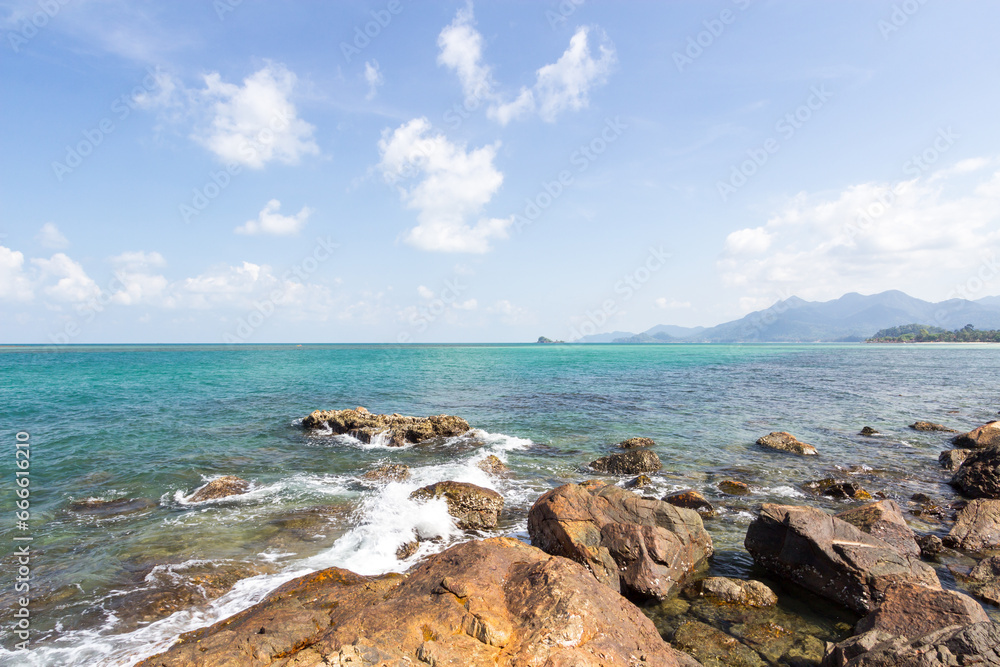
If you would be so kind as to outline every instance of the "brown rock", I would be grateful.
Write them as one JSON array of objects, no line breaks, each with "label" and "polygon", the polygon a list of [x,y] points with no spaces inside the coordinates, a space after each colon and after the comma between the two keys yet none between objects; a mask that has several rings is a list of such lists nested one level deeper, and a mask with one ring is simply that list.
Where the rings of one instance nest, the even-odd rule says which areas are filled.
[{"label": "brown rock", "polygon": [[626,452],[615,454],[601,458],[590,463],[590,467],[596,471],[610,474],[619,475],[655,472],[662,467],[659,459],[655,453],[647,449],[635,449]]},{"label": "brown rock", "polygon": [[865,426],[860,430],[860,435],[865,436],[871,436],[880,435],[880,433],[875,429],[869,426]]},{"label": "brown rock", "polygon": [[756,444],[765,448],[802,455],[817,455],[818,453],[814,446],[797,440],[793,435],[787,432],[773,432],[768,435],[762,437],[757,440]]},{"label": "brown rock", "polygon": [[920,584],[935,588],[941,587],[934,570],[914,556],[902,553],[886,542],[868,534],[848,523],[815,508],[764,504],[758,516],[748,528],[745,545],[758,565],[809,590],[861,613],[867,613],[875,607],[890,584],[901,582]]},{"label": "brown rock", "polygon": [[939,463],[946,469],[953,472],[957,471],[972,452],[968,449],[954,449],[941,452],[938,459]]},{"label": "brown rock", "polygon": [[693,586],[691,592],[696,595],[714,599],[722,602],[749,607],[767,607],[777,604],[778,599],[776,594],[767,586],[759,581],[734,579],[725,577],[709,577],[696,582]]},{"label": "brown rock", "polygon": [[888,543],[903,553],[917,557],[921,556],[921,550],[916,541],[914,533],[907,524],[898,505],[893,500],[882,500],[877,502],[846,510],[836,514],[837,518],[844,520],[865,532]]},{"label": "brown rock", "polygon": [[1000,500],[986,500],[980,499],[969,502],[964,508],[959,511],[955,524],[945,539],[945,543],[952,547],[959,548],[969,551],[977,551],[1000,548]]},{"label": "brown rock", "polygon": [[926,421],[917,421],[909,426],[912,429],[920,431],[956,432],[955,430],[946,427],[942,425]]},{"label": "brown rock", "polygon": [[186,498],[186,502],[201,502],[236,495],[245,494],[249,489],[250,483],[236,476],[226,475],[213,480],[195,490],[191,495]]},{"label": "brown rock", "polygon": [[1000,556],[992,556],[979,562],[968,576],[968,583],[971,591],[978,597],[994,605],[1000,606]]},{"label": "brown rock", "polygon": [[415,667],[417,659],[430,665],[460,665],[464,667],[597,667],[601,665],[638,665],[640,656],[645,656],[645,664],[672,667],[693,665],[692,661],[663,642],[652,622],[627,600],[600,585],[580,564],[551,556],[511,538],[497,538],[461,544],[429,558],[405,575],[391,574],[368,578],[334,567],[288,582],[255,606],[217,624],[183,635],[170,650],[139,663],[141,667],[317,667],[321,665]]},{"label": "brown rock", "polygon": [[411,474],[408,466],[401,464],[387,464],[363,473],[362,478],[369,481],[394,482],[401,482],[410,478]]},{"label": "brown rock", "polygon": [[922,535],[915,537],[920,550],[922,558],[932,558],[941,552],[944,547],[943,542],[940,537],[932,534]]},{"label": "brown rock", "polygon": [[855,482],[825,478],[825,479],[808,482],[803,484],[803,488],[812,492],[839,499],[866,500],[872,500],[872,496],[870,493]]},{"label": "brown rock", "polygon": [[655,446],[655,442],[651,439],[646,437],[631,437],[617,444],[619,448],[628,449],[638,447],[650,447]]},{"label": "brown rock", "polygon": [[644,474],[641,474],[624,484],[624,488],[643,488],[652,484],[651,478]]},{"label": "brown rock", "polygon": [[497,456],[491,454],[482,460],[476,466],[489,474],[496,475],[502,475],[510,471],[509,467],[502,462]]},{"label": "brown rock", "polygon": [[880,630],[892,635],[913,638],[953,625],[964,625],[990,620],[981,605],[968,596],[954,591],[936,590],[912,584],[894,584],[886,590],[883,600],[876,608],[857,623],[855,633],[859,634],[873,630]]},{"label": "brown rock", "polygon": [[90,499],[71,502],[68,509],[76,513],[100,517],[115,516],[138,512],[158,505],[155,501],[148,499],[126,498],[120,498],[111,500],[100,500]]},{"label": "brown rock", "polygon": [[411,493],[410,497],[416,499],[445,498],[450,514],[458,519],[458,528],[475,530],[490,529],[497,527],[500,512],[504,504],[503,497],[497,492],[473,484],[453,481],[443,481],[423,487]]},{"label": "brown rock", "polygon": [[717,488],[724,493],[730,495],[746,495],[752,492],[751,487],[745,483],[733,480],[723,480],[717,484]]},{"label": "brown rock", "polygon": [[410,541],[402,545],[397,549],[396,554],[397,559],[404,560],[415,554],[419,548],[419,543],[416,541]]},{"label": "brown rock", "polygon": [[991,421],[969,432],[956,436],[952,439],[952,443],[957,447],[971,449],[980,449],[996,445],[1000,445],[1000,421]]},{"label": "brown rock", "polygon": [[822,663],[822,667],[956,667],[960,666],[990,667],[1000,664],[1000,624],[987,622],[962,626],[952,626],[909,640],[904,637],[890,637],[885,633],[877,630],[854,637],[832,646]]},{"label": "brown rock", "polygon": [[353,409],[339,410],[317,410],[303,419],[303,427],[310,430],[329,429],[334,434],[348,434],[368,444],[379,439],[389,446],[401,446],[418,443],[434,438],[458,436],[470,430],[470,426],[467,421],[458,417],[446,415],[439,415],[424,418],[398,415],[373,414],[363,407]]},{"label": "brown rock", "polygon": [[976,450],[966,458],[954,476],[951,483],[960,489],[965,495],[975,498],[987,498],[1000,499],[1000,446],[993,446],[980,450]]},{"label": "brown rock", "polygon": [[715,511],[714,506],[701,494],[693,490],[687,490],[665,496],[662,500],[678,507],[695,510],[704,516],[707,515],[713,515]]},{"label": "brown rock", "polygon": [[617,486],[604,484],[595,480],[584,485],[568,484],[549,491],[536,501],[528,514],[528,531],[533,544],[552,554],[568,557],[587,566],[597,579],[617,591],[661,599],[667,597],[677,586],[681,586],[703,561],[713,553],[712,542],[696,511],[679,508],[659,500],[642,498]]}]

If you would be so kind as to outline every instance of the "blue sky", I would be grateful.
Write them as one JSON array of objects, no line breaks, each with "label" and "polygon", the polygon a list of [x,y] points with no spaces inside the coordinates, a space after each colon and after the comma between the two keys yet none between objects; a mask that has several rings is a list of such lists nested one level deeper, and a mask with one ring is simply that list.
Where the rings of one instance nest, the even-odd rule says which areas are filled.
[{"label": "blue sky", "polygon": [[266,2],[229,0],[165,3],[96,0],[0,2],[3,156],[0,172],[0,343],[187,342],[507,342],[617,330],[641,331],[658,324],[715,325],[795,295],[814,301],[895,288],[927,300],[1000,294],[995,252],[1000,234],[1000,56],[995,35],[1000,6],[991,2],[772,2],[749,0],[709,2]]}]

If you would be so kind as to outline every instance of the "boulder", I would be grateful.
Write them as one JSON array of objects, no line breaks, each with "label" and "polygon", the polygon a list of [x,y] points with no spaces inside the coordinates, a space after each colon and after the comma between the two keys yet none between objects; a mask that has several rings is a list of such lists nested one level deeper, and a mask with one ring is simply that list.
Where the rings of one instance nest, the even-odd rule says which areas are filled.
[{"label": "boulder", "polygon": [[939,629],[955,625],[966,625],[990,620],[980,604],[967,595],[953,591],[934,589],[912,584],[894,584],[885,591],[884,599],[872,612],[859,620],[855,627],[855,633],[859,634],[873,630],[880,630],[894,636],[918,637]]},{"label": "boulder", "polygon": [[936,535],[928,534],[915,537],[920,550],[922,558],[932,558],[939,554],[944,549],[943,541]]},{"label": "boulder", "polygon": [[439,415],[425,418],[399,415],[374,414],[362,407],[353,409],[337,410],[316,410],[303,419],[302,426],[308,430],[317,431],[327,430],[333,434],[346,434],[366,443],[376,442],[395,447],[419,443],[433,438],[458,436],[469,431],[471,427],[466,420],[455,416]]},{"label": "boulder", "polygon": [[902,582],[919,584],[934,588],[940,587],[935,571],[916,556],[902,553],[885,541],[866,533],[849,523],[815,508],[764,504],[746,534],[745,545],[757,564],[780,577],[863,614],[870,612],[881,600],[889,585]]},{"label": "boulder", "polygon": [[774,591],[761,582],[753,580],[745,580],[722,577],[708,577],[697,582],[685,590],[686,594],[709,598],[730,604],[740,605],[748,607],[767,607],[777,604],[778,598]]},{"label": "boulder", "polygon": [[505,464],[496,456],[491,454],[476,464],[478,468],[492,475],[502,475],[510,471],[509,467]]},{"label": "boulder", "polygon": [[1000,421],[991,421],[966,433],[956,436],[952,439],[952,443],[958,448],[973,449],[980,449],[996,445],[1000,445]]},{"label": "boulder", "polygon": [[989,498],[1000,499],[1000,446],[993,446],[985,449],[975,451],[966,458],[954,476],[951,483],[960,489],[965,495],[975,498]]},{"label": "boulder", "polygon": [[916,541],[914,533],[907,524],[902,514],[901,508],[892,500],[882,500],[877,502],[850,509],[837,513],[836,517],[849,523],[867,533],[888,543],[903,553],[917,557],[921,556],[921,550]]},{"label": "boulder", "polygon": [[914,639],[902,637],[888,637],[886,633],[877,630],[854,637],[831,647],[822,663],[822,667],[957,667],[961,666],[990,667],[1000,664],[1000,623],[982,622],[964,626],[954,626],[935,631]]},{"label": "boulder", "polygon": [[728,495],[747,495],[753,492],[748,484],[734,480],[723,480],[717,484],[717,488],[722,492]]},{"label": "boulder", "polygon": [[430,557],[407,573],[366,577],[338,568],[322,570],[285,583],[258,604],[212,626],[184,634],[169,650],[138,663],[142,667],[264,667],[319,667],[325,665],[403,667],[420,664],[513,667],[635,665],[645,655],[645,664],[667,667],[690,666],[698,664],[662,641],[653,623],[630,602],[599,584],[582,566],[566,559],[553,557],[511,538],[466,542]]},{"label": "boulder", "polygon": [[636,449],[625,452],[614,454],[596,460],[590,463],[590,467],[596,471],[609,474],[620,475],[645,473],[658,471],[662,467],[658,456],[653,452],[647,449]]},{"label": "boulder", "polygon": [[955,524],[944,541],[948,546],[974,552],[989,549],[1000,549],[1000,500],[986,500],[980,499],[971,501],[958,513]]},{"label": "boulder", "polygon": [[655,442],[651,438],[643,437],[632,437],[618,443],[618,447],[625,449],[628,449],[638,447],[650,447],[655,446]]},{"label": "boulder", "polygon": [[712,541],[697,512],[654,499],[642,498],[624,489],[594,480],[583,485],[567,484],[548,491],[535,502],[528,515],[528,530],[532,543],[549,553],[570,558],[585,565],[599,581],[615,590],[645,598],[666,598],[679,586],[683,585],[705,559],[713,553]]},{"label": "boulder", "polygon": [[703,515],[713,515],[715,511],[714,507],[703,495],[696,491],[692,490],[687,490],[665,496],[662,500],[674,506],[694,510]]},{"label": "boulder", "polygon": [[806,443],[801,442],[788,432],[773,432],[758,439],[756,444],[765,448],[780,451],[802,455],[817,455],[818,453],[814,446]]},{"label": "boulder", "polygon": [[968,576],[967,581],[970,590],[978,597],[994,605],[1000,606],[1000,556],[992,556],[979,562]]},{"label": "boulder", "polygon": [[872,427],[868,426],[864,426],[860,431],[860,435],[865,436],[871,436],[880,435],[880,432]]},{"label": "boulder", "polygon": [[972,452],[970,449],[954,449],[941,452],[938,459],[941,466],[948,470],[953,472],[957,471]]},{"label": "boulder", "polygon": [[401,482],[410,478],[411,474],[408,466],[401,464],[387,464],[363,473],[362,478],[369,481],[392,482]]},{"label": "boulder", "polygon": [[77,513],[101,518],[139,512],[157,506],[156,502],[150,499],[134,498],[121,498],[110,500],[89,499],[71,502],[68,509]]},{"label": "boulder", "polygon": [[250,485],[247,481],[235,476],[227,475],[212,480],[195,490],[192,494],[184,499],[188,502],[201,502],[236,495],[240,495],[246,493],[249,489]]},{"label": "boulder", "polygon": [[829,478],[808,482],[802,485],[804,489],[816,493],[838,499],[865,500],[872,500],[872,495],[858,484],[854,482]]},{"label": "boulder", "polygon": [[423,487],[411,493],[410,498],[420,500],[444,497],[450,514],[457,519],[457,527],[468,530],[479,530],[496,528],[504,502],[503,497],[495,491],[469,483],[450,481],[443,481]]},{"label": "boulder", "polygon": [[625,488],[633,489],[634,488],[643,488],[652,484],[651,478],[644,474],[641,474],[623,484]]},{"label": "boulder", "polygon": [[908,426],[912,429],[920,431],[954,432],[956,432],[955,430],[946,427],[942,425],[926,421],[917,421]]}]

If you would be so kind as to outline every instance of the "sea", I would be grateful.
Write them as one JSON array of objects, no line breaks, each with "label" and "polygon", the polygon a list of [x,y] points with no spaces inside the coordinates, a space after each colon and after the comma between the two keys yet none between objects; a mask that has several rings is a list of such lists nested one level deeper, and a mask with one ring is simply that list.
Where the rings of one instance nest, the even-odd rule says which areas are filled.
[{"label": "sea", "polygon": [[[848,479],[899,503],[915,531],[944,535],[948,525],[919,512],[912,494],[924,493],[942,507],[958,499],[936,459],[953,434],[915,431],[907,425],[925,419],[963,432],[999,417],[1000,346],[986,345],[744,344],[584,345],[514,345],[0,346],[2,553],[0,580],[0,665],[131,665],[170,646],[179,635],[246,609],[290,578],[335,565],[368,575],[405,570],[426,556],[463,540],[502,534],[528,541],[526,514],[540,494],[561,484],[599,477],[586,466],[629,436],[651,437],[664,467],[639,494],[658,497],[683,489],[697,489],[718,507],[718,515],[704,522],[715,542],[712,573],[748,577],[755,567],[741,543],[760,503],[808,504],[839,512],[852,502],[813,495],[804,484],[822,478]],[[377,413],[462,416],[475,430],[458,438],[398,448],[362,443],[352,437],[306,432],[300,420],[314,410],[361,407]],[[412,490],[443,479],[469,482],[499,491],[507,502],[498,530],[480,533],[458,531],[441,500],[411,501]],[[221,475],[236,475],[251,483],[245,495],[202,502],[186,500],[196,488]],[[819,449],[819,457],[802,457],[763,450],[754,441],[771,431],[788,431]],[[372,482],[361,475],[386,462],[408,465],[413,476],[405,482]],[[493,454],[511,468],[506,476],[490,476],[476,465]],[[727,478],[751,485],[749,495],[727,497],[716,485]],[[396,549],[419,538],[419,551],[401,561]],[[950,568],[937,567],[945,586],[956,586]],[[16,506],[18,488],[27,488],[27,511]],[[875,427],[879,436],[859,436],[862,426]],[[89,502],[122,500],[110,510]],[[622,485],[629,477],[606,477]]]}]

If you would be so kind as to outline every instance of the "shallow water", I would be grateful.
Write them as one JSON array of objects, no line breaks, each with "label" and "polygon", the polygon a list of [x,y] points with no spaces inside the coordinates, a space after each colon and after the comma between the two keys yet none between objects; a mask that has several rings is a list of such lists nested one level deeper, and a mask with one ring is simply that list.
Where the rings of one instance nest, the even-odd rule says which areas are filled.
[{"label": "shallow water", "polygon": [[[801,484],[829,476],[848,478],[898,501],[905,511],[916,508],[909,496],[921,491],[943,506],[956,498],[936,461],[950,434],[914,432],[906,426],[919,418],[965,431],[997,416],[998,346],[735,345],[581,346],[339,346],[3,348],[0,352],[0,405],[4,405],[3,450],[12,453],[15,432],[31,434],[32,653],[11,655],[11,583],[0,591],[0,665],[127,665],[170,644],[177,634],[243,609],[292,576],[334,564],[369,573],[406,569],[416,559],[467,536],[454,528],[440,501],[417,505],[407,495],[424,484],[451,478],[497,489],[508,501],[500,533],[526,538],[526,513],[536,496],[558,484],[592,477],[585,464],[610,452],[612,444],[636,434],[654,438],[664,468],[641,493],[659,497],[671,491],[695,487],[720,507],[719,517],[705,522],[717,545],[712,572],[746,577],[753,563],[742,549],[743,535],[760,502],[807,503],[838,511],[852,503],[810,495]],[[395,449],[361,444],[352,438],[306,434],[296,422],[314,409],[359,406],[378,412],[461,415],[478,430],[449,442]],[[183,499],[206,480],[235,473],[254,485],[245,497],[195,504]],[[820,449],[819,457],[796,457],[760,450],[753,442],[773,430],[787,430]],[[72,501],[130,498],[152,501],[126,514],[104,515],[70,510]],[[360,479],[363,472],[386,462],[409,464],[414,477],[404,483],[376,484]],[[490,478],[474,464],[492,452],[513,468],[507,478]],[[417,535],[435,539],[406,561],[396,560],[395,548]],[[753,493],[726,497],[715,486],[724,478],[750,483]],[[945,525],[908,515],[917,531],[943,532]],[[11,453],[0,462],[5,479],[14,479]],[[884,434],[870,439],[856,434],[866,424]],[[3,540],[12,545],[13,521],[5,521]],[[940,566],[946,585],[953,580],[944,560]],[[9,553],[2,566],[15,571]]]}]

